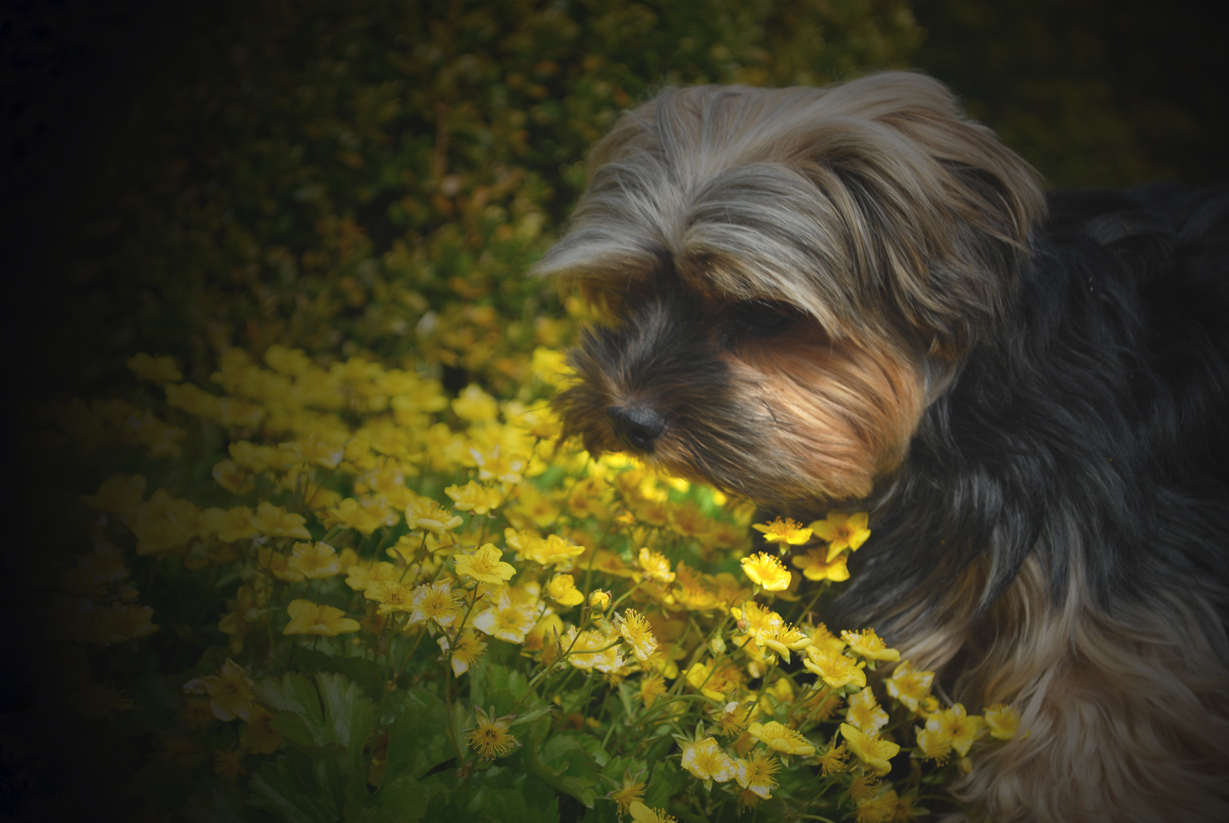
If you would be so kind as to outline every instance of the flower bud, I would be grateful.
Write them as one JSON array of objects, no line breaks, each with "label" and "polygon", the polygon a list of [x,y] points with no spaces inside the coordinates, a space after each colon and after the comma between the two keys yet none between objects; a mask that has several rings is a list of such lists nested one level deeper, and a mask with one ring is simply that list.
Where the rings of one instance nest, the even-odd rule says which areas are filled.
[{"label": "flower bud", "polygon": [[595,590],[590,593],[588,601],[588,605],[595,610],[602,611],[606,609],[610,603],[610,596],[609,592],[599,590]]},{"label": "flower bud", "polygon": [[710,647],[715,655],[723,655],[726,651],[726,644],[723,638],[719,634],[710,641]]}]

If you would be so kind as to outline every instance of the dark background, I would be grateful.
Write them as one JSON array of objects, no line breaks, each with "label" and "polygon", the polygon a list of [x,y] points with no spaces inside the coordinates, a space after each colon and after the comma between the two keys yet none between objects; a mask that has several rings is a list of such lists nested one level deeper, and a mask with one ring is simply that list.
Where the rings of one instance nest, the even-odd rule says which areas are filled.
[{"label": "dark background", "polygon": [[[0,223],[10,351],[22,351],[55,336],[56,317],[90,271],[82,262],[115,226],[108,220],[116,201],[143,172],[143,161],[156,154],[155,136],[160,102],[188,90],[195,79],[215,71],[224,58],[226,31],[265,20],[278,3],[164,3],[145,0],[6,0],[0,19]],[[926,33],[911,63],[950,84],[965,101],[970,114],[997,129],[1003,140],[1033,163],[1051,185],[1122,188],[1154,179],[1177,179],[1196,185],[1229,177],[1229,164],[1221,147],[1229,118],[1225,92],[1226,62],[1218,31],[1194,0],[1160,3],[1143,0],[1002,0],[914,0],[914,14]],[[37,381],[53,379],[26,357],[13,370]]]}]

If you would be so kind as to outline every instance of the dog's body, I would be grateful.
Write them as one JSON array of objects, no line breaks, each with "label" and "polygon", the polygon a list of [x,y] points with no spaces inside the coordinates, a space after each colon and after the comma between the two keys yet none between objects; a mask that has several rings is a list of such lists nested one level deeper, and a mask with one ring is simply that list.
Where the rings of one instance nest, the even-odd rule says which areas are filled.
[{"label": "dog's body", "polygon": [[936,670],[953,697],[973,707],[1012,701],[1031,733],[983,758],[956,791],[992,820],[1229,820],[1229,192],[1153,187],[1130,193],[1042,193],[1031,170],[983,128],[966,120],[941,84],[917,74],[883,74],[828,89],[700,88],[668,92],[624,118],[594,152],[590,184],[567,234],[537,269],[576,280],[615,322],[591,333],[572,357],[583,381],[559,400],[567,431],[581,434],[592,451],[629,449],[678,474],[697,477],[755,500],[771,511],[804,519],[834,508],[870,508],[874,539],[854,557],[854,579],[842,602],[849,625],[874,625],[915,665]]}]

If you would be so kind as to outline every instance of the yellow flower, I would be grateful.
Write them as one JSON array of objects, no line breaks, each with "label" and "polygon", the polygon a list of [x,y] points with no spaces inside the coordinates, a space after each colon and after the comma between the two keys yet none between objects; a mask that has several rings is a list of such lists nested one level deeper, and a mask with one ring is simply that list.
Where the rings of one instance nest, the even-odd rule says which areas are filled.
[{"label": "yellow flower", "polygon": [[483,516],[499,505],[502,495],[498,489],[492,489],[470,480],[465,486],[452,485],[446,488],[445,492],[454,502],[455,508],[464,511],[470,511],[479,516]]},{"label": "yellow flower", "polygon": [[863,670],[865,663],[861,661],[856,661],[842,654],[830,652],[814,646],[807,646],[806,651],[807,658],[803,661],[806,668],[820,677],[827,686],[837,689],[850,685],[864,687],[866,683],[866,676]]},{"label": "yellow flower", "polygon": [[827,559],[830,562],[843,551],[847,549],[852,552],[860,548],[870,535],[870,531],[867,527],[868,521],[868,514],[864,512],[849,515],[832,512],[827,515],[825,520],[812,522],[810,526],[814,534],[829,543]]},{"label": "yellow flower", "polygon": [[623,639],[630,645],[637,660],[645,663],[657,648],[657,641],[652,632],[650,624],[643,616],[633,609],[628,609],[620,616],[616,616],[614,622]]},{"label": "yellow flower", "polygon": [[845,773],[848,769],[848,765],[845,761],[847,754],[844,743],[836,746],[829,745],[823,754],[819,756],[819,764],[821,768],[821,774],[826,777],[835,774]]},{"label": "yellow flower", "polygon": [[714,708],[713,711],[724,737],[734,737],[739,735],[747,726],[749,710],[737,701],[727,701],[724,706]]},{"label": "yellow flower", "polygon": [[929,728],[929,722],[927,728],[917,730],[915,735],[917,744],[925,759],[933,760],[940,764],[945,763],[951,751],[951,739],[939,726],[939,722],[935,721],[934,728]]},{"label": "yellow flower", "polygon": [[900,656],[898,651],[887,647],[883,640],[879,638],[874,629],[868,629],[857,632],[847,630],[842,632],[841,637],[848,645],[851,651],[866,659],[886,661],[892,661],[899,660]]},{"label": "yellow flower", "polygon": [[[508,544],[510,548],[514,548],[525,558],[541,565],[554,565],[558,568],[570,569],[574,559],[584,552],[585,548],[557,535],[553,534],[544,539],[529,534],[521,533],[515,544],[510,538]],[[507,529],[505,535],[513,530]]]},{"label": "yellow flower", "polygon": [[489,760],[509,754],[520,744],[510,732],[510,722],[513,718],[511,715],[494,719],[480,708],[475,707],[476,728],[469,735],[470,746],[484,759]]},{"label": "yellow flower", "polygon": [[874,773],[881,776],[887,774],[891,769],[890,759],[899,752],[900,746],[887,740],[883,740],[863,732],[844,722],[840,727],[840,732],[852,752],[871,768]]},{"label": "yellow flower", "polygon": [[1021,718],[1018,712],[1012,707],[1002,704],[997,704],[988,708],[984,712],[984,721],[989,731],[991,737],[1000,740],[1011,740],[1017,735]]},{"label": "yellow flower", "polygon": [[704,781],[727,782],[735,777],[735,763],[721,748],[713,736],[700,741],[686,744],[683,748],[681,766],[697,778]]},{"label": "yellow flower", "polygon": [[288,512],[283,508],[267,502],[260,502],[252,521],[253,527],[260,533],[271,536],[282,537],[288,537],[306,540],[310,539],[311,535],[305,527],[305,518],[300,515]]},{"label": "yellow flower", "polygon": [[518,528],[526,528],[532,526],[545,529],[558,518],[559,510],[550,497],[537,489],[532,483],[522,482],[517,487],[516,496],[512,504],[505,509],[505,514],[511,523]]},{"label": "yellow flower", "polygon": [[175,498],[163,489],[158,489],[147,502],[138,504],[129,517],[128,526],[137,538],[136,552],[140,555],[152,554],[169,548],[181,546],[194,536],[190,523],[196,519],[196,508],[191,502]]},{"label": "yellow flower", "polygon": [[412,627],[429,619],[444,627],[451,625],[460,612],[460,593],[453,592],[451,582],[446,580],[419,586],[412,591],[410,617],[406,627]]},{"label": "yellow flower", "polygon": [[215,464],[212,470],[212,475],[215,480],[223,489],[237,495],[244,494],[252,489],[254,485],[251,476],[247,470],[239,466],[231,459],[227,458]]},{"label": "yellow flower", "polygon": [[863,800],[857,803],[857,814],[854,823],[888,823],[897,807],[898,801],[896,790],[889,790],[871,798]]},{"label": "yellow flower", "polygon": [[607,795],[617,803],[620,813],[625,812],[632,803],[640,800],[643,796],[645,788],[645,783],[635,781],[629,769],[625,769],[622,786],[617,790]]},{"label": "yellow flower", "polygon": [[286,608],[292,620],[283,631],[283,635],[308,634],[331,637],[343,633],[357,632],[360,628],[358,621],[344,616],[344,612],[340,609],[331,606],[319,604],[303,599],[295,599]]},{"label": "yellow flower", "polygon": [[340,569],[336,552],[334,548],[322,542],[313,543],[297,543],[293,546],[291,554],[287,560],[286,564],[289,569],[299,574],[306,579],[326,579],[340,573]]},{"label": "yellow flower", "polygon": [[645,576],[649,579],[667,583],[672,582],[675,578],[675,572],[671,571],[669,562],[661,553],[653,551],[646,547],[641,547],[638,556],[638,562]]},{"label": "yellow flower", "polygon": [[755,638],[757,644],[764,646],[782,657],[788,663],[791,659],[790,650],[802,650],[807,647],[810,642],[810,638],[800,630],[779,619],[769,626],[762,629],[756,633]]},{"label": "yellow flower", "polygon": [[440,535],[457,527],[463,522],[461,517],[454,515],[435,500],[424,497],[415,497],[405,510],[405,519],[410,529],[428,531],[436,535]]},{"label": "yellow flower", "polygon": [[673,590],[673,594],[678,604],[691,611],[695,611],[704,613],[720,607],[721,603],[716,593],[705,587],[683,585]]},{"label": "yellow flower", "polygon": [[781,563],[779,559],[766,553],[759,553],[748,557],[744,557],[741,561],[744,573],[755,583],[767,591],[782,591],[788,588],[790,583],[790,573]]},{"label": "yellow flower", "polygon": [[847,721],[862,731],[869,734],[876,734],[889,720],[888,714],[879,706],[870,688],[864,688],[848,698]]},{"label": "yellow flower", "polygon": [[910,660],[901,662],[894,670],[892,676],[885,681],[885,686],[889,695],[895,698],[914,712],[919,712],[919,702],[929,695],[931,684],[935,673],[913,669]]},{"label": "yellow flower", "polygon": [[589,607],[597,611],[604,611],[609,605],[611,601],[610,592],[599,590],[595,590],[590,593],[588,600]]},{"label": "yellow flower", "polygon": [[498,414],[499,409],[497,401],[475,384],[469,384],[452,403],[453,410],[460,418],[473,423],[480,423],[494,421]]},{"label": "yellow flower", "polygon": [[271,726],[274,715],[258,705],[252,708],[249,718],[241,730],[239,740],[241,746],[251,752],[261,754],[270,754],[276,751],[282,745],[283,739]]},{"label": "yellow flower", "polygon": [[357,591],[363,591],[374,582],[400,580],[401,572],[391,563],[380,561],[375,563],[369,568],[358,565],[350,565],[346,569],[348,575],[345,580],[346,584],[351,588]]},{"label": "yellow flower", "polygon": [[344,458],[344,440],[328,436],[324,433],[313,431],[299,437],[296,443],[302,459],[308,463],[332,470],[338,467]]},{"label": "yellow flower", "polygon": [[748,734],[764,743],[775,751],[788,755],[810,756],[816,752],[815,747],[803,736],[798,732],[776,721],[772,721],[766,724],[752,723],[748,729]]},{"label": "yellow flower", "polygon": [[258,548],[258,562],[261,568],[267,569],[275,578],[284,582],[302,582],[304,578],[302,574],[290,568],[286,555],[280,552],[273,551],[269,545],[263,545]]},{"label": "yellow flower", "polygon": [[570,628],[562,641],[563,648],[570,651],[567,660],[571,665],[583,670],[596,669],[605,673],[617,672],[624,664],[616,639],[599,630],[587,630],[578,635],[576,628]]},{"label": "yellow flower", "polygon": [[403,583],[399,580],[371,582],[364,591],[364,597],[378,603],[377,614],[384,615],[396,612],[412,612],[416,610],[415,591],[407,584]]},{"label": "yellow flower", "polygon": [[690,667],[686,673],[687,683],[712,700],[723,700],[727,694],[739,686],[741,669],[732,665],[725,665],[718,669],[714,669],[714,664],[710,662],[698,662]]},{"label": "yellow flower", "polygon": [[632,816],[634,823],[677,823],[677,818],[668,814],[663,810],[648,807],[638,801],[632,801],[629,806],[628,810]]},{"label": "yellow flower", "polygon": [[498,601],[472,619],[473,626],[487,634],[512,643],[523,643],[526,635],[534,626],[542,612],[541,606],[537,610],[530,604],[514,601],[506,588],[501,593]]},{"label": "yellow flower", "polygon": [[811,528],[803,528],[801,524],[791,519],[783,520],[779,517],[768,524],[753,524],[752,528],[763,533],[765,542],[786,545],[802,545],[810,539],[812,532]]},{"label": "yellow flower", "polygon": [[181,441],[185,439],[187,434],[183,429],[167,423],[158,418],[149,408],[139,412],[132,412],[127,421],[128,427],[141,443],[146,446],[153,457],[174,457],[181,453]]},{"label": "yellow flower", "polygon": [[372,534],[378,527],[391,525],[394,520],[392,514],[378,498],[365,497],[361,500],[353,498],[345,498],[336,506],[327,510],[323,519],[324,525],[328,528],[338,525],[353,529],[366,536]]},{"label": "yellow flower", "polygon": [[502,453],[501,445],[496,445],[489,451],[483,451],[474,448],[470,449],[471,455],[478,470],[479,478],[483,480],[494,480],[501,483],[516,484],[522,482],[522,476],[528,462],[526,458],[518,454]]},{"label": "yellow flower", "polygon": [[237,441],[231,443],[228,448],[229,453],[236,464],[257,473],[265,472],[276,465],[279,459],[278,449],[268,446],[258,446],[246,441]]},{"label": "yellow flower", "polygon": [[456,554],[454,558],[457,575],[470,577],[481,582],[501,585],[510,580],[515,573],[515,568],[510,564],[501,561],[502,552],[492,544],[486,543],[472,554]]},{"label": "yellow flower", "polygon": [[215,508],[207,509],[205,513],[211,531],[223,542],[234,542],[256,536],[257,530],[253,522],[254,514],[250,507],[240,506],[224,510]]},{"label": "yellow flower", "polygon": [[562,573],[554,575],[547,585],[547,591],[552,598],[561,605],[570,607],[584,602],[584,595],[575,586],[574,579],[571,574]]},{"label": "yellow flower", "polygon": [[817,625],[802,627],[810,638],[810,645],[827,652],[834,654],[841,653],[846,645],[844,641],[833,635],[824,622]]},{"label": "yellow flower", "polygon": [[608,576],[624,578],[633,578],[638,574],[634,569],[626,565],[618,554],[598,549],[593,555],[593,569]]},{"label": "yellow flower", "polygon": [[927,721],[927,730],[935,727],[950,740],[952,746],[962,757],[966,755],[973,742],[984,733],[984,722],[981,717],[967,714],[963,705],[958,703],[951,708],[932,714]]},{"label": "yellow flower", "polygon": [[541,659],[544,664],[549,665],[557,658],[559,649],[555,641],[562,633],[563,627],[563,621],[559,616],[549,609],[544,609],[542,615],[526,635],[523,644],[523,650],[527,652],[543,652]]},{"label": "yellow flower", "polygon": [[779,785],[772,775],[779,770],[780,764],[767,753],[759,750],[753,752],[749,759],[739,759],[736,764],[735,773],[735,779],[741,787],[764,799],[769,799],[771,795],[771,789]]},{"label": "yellow flower", "polygon": [[139,379],[155,382],[179,382],[183,380],[183,376],[172,357],[168,356],[155,357],[147,353],[141,352],[128,359],[127,366]]},{"label": "yellow flower", "polygon": [[[449,658],[455,676],[459,677],[468,671],[470,664],[474,663],[486,651],[486,646],[470,628],[466,627],[457,639],[457,644]],[[449,641],[446,635],[441,634],[436,640],[444,654],[448,655],[450,647]]]},{"label": "yellow flower", "polygon": [[663,678],[659,675],[656,674],[643,677],[640,682],[639,695],[645,708],[651,706],[656,699],[665,693],[666,688]]},{"label": "yellow flower", "polygon": [[794,566],[802,570],[804,577],[812,581],[829,580],[836,582],[847,580],[850,576],[847,566],[849,557],[848,553],[842,553],[834,560],[829,562],[827,558],[827,550],[822,548],[813,548],[804,554],[792,556],[791,561]]},{"label": "yellow flower", "polygon": [[255,699],[252,690],[253,681],[247,677],[244,669],[228,657],[218,675],[203,677],[188,681],[184,686],[184,690],[190,693],[204,693],[209,695],[209,707],[215,717],[225,723],[238,717],[246,721],[250,719]]}]

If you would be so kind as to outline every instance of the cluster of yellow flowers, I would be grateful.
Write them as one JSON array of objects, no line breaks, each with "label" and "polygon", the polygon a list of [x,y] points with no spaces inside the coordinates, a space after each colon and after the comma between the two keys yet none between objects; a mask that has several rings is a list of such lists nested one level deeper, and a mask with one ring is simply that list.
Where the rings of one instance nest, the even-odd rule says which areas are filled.
[{"label": "cluster of yellow flowers", "polygon": [[[239,747],[215,751],[215,773],[233,782],[246,771],[245,758],[268,756],[284,744],[270,723],[275,711],[256,698],[248,670],[277,675],[296,650],[377,664],[390,688],[473,675],[497,643],[516,649],[499,664],[522,668],[525,688],[554,706],[554,727],[600,733],[608,750],[632,757],[674,737],[679,766],[714,803],[722,800],[714,785],[727,784],[740,809],[775,798],[785,771],[808,770],[817,778],[807,803],[825,795],[862,821],[905,819],[917,814],[923,776],[915,769],[900,789],[886,779],[904,745],[933,781],[955,752],[957,769],[969,770],[975,740],[1014,738],[1020,717],[1009,707],[997,706],[976,717],[931,695],[932,673],[916,670],[871,629],[833,633],[818,618],[831,584],[848,578],[847,560],[870,536],[866,513],[834,513],[805,527],[789,519],[752,524],[750,506],[612,454],[595,460],[573,443],[560,443],[558,422],[541,399],[569,377],[559,351],[540,347],[528,365],[535,377],[518,398],[501,402],[473,384],[450,399],[436,379],[360,357],[329,365],[275,344],[258,360],[242,349],[227,350],[212,377],[221,394],[187,383],[172,360],[137,354],[128,365],[139,378],[161,385],[168,411],[189,416],[156,437],[138,434],[154,414],[125,404],[72,404],[60,410],[69,429],[100,443],[110,431],[158,456],[171,456],[166,443],[186,444],[193,416],[225,432],[227,456],[211,466],[212,499],[230,502],[207,507],[149,484],[143,475],[114,475],[83,500],[99,513],[96,548],[64,577],[75,598],[67,633],[96,644],[135,638],[155,631],[150,608],[138,605],[119,544],[129,541],[134,556],[233,582],[225,609],[214,619],[231,656],[251,661],[246,669],[227,657],[218,674],[194,677],[184,685],[187,729],[240,721]],[[527,743],[517,735],[524,718],[445,697],[449,711],[471,718],[457,749],[463,772],[513,755]],[[606,797],[637,821],[673,819],[642,802],[655,783],[630,769]],[[369,780],[377,786],[385,764],[373,745]],[[762,534],[766,551],[750,552],[748,525]],[[596,690],[619,695],[619,718]],[[868,681],[867,671],[892,665],[891,674]]]}]

